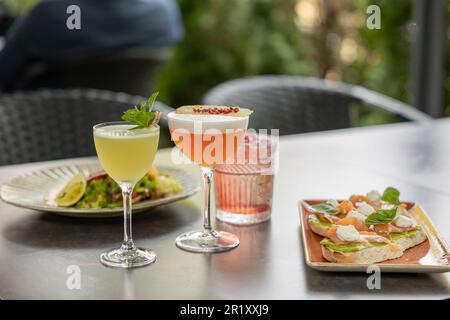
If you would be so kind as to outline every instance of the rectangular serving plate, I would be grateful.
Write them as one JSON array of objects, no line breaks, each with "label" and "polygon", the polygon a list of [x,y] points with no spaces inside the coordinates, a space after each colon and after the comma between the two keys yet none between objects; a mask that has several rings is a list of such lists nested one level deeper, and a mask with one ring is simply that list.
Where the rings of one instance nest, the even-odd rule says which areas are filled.
[{"label": "rectangular serving plate", "polygon": [[[421,205],[417,203],[407,202],[408,208],[418,223],[426,233],[428,240],[412,248],[406,250],[401,258],[383,261],[375,264],[379,267],[381,272],[420,273],[441,273],[450,271],[450,251],[448,246],[435,227]],[[307,206],[325,202],[327,200],[304,200],[299,202],[299,211],[300,215],[303,245],[306,264],[310,267],[321,271],[334,272],[367,272],[368,264],[338,263],[330,262],[323,258],[321,250],[320,241],[324,238],[312,232],[307,222],[307,216],[309,212]]]}]

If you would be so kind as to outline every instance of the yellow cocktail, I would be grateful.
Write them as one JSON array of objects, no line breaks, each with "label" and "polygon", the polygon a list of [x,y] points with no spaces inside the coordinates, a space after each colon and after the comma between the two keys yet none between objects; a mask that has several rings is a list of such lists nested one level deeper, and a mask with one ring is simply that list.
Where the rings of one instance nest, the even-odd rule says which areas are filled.
[{"label": "yellow cocktail", "polygon": [[159,140],[159,126],[153,125],[144,128],[134,129],[136,125],[125,122],[113,122],[109,123],[105,123],[94,126],[94,142],[99,160],[104,170],[118,183],[122,190],[122,195],[124,203],[124,239],[121,248],[111,250],[101,254],[100,260],[104,265],[112,267],[130,268],[144,266],[153,263],[156,259],[156,255],[152,250],[139,248],[136,247],[132,239],[132,204],[131,197],[135,183],[139,180],[151,169],[154,158],[156,154]]},{"label": "yellow cocktail", "polygon": [[135,182],[142,178],[151,168],[157,150],[159,139],[159,127],[152,127],[148,129],[129,130],[134,126],[129,124],[117,124],[103,127],[98,129],[94,133],[94,140],[97,153],[101,164],[105,171],[117,182]]}]

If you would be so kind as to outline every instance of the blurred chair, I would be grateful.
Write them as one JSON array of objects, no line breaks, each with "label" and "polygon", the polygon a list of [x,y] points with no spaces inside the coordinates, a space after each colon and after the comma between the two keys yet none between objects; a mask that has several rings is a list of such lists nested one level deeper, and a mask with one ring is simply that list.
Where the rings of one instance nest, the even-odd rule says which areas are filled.
[{"label": "blurred chair", "polygon": [[[92,156],[96,154],[94,149],[92,127],[97,123],[120,120],[124,110],[140,103],[144,98],[127,94],[93,89],[51,90],[46,89],[33,92],[20,92],[0,96],[0,165],[87,156]],[[167,113],[173,109],[160,102],[155,102],[154,109],[164,113],[160,123],[161,129],[160,147],[170,145],[167,124]]]},{"label": "blurred chair", "polygon": [[[44,83],[48,82],[47,87],[70,88],[91,88],[108,90],[116,92],[123,92],[134,95],[149,96],[154,86],[156,74],[160,66],[167,62],[170,56],[168,48],[132,48],[92,55],[77,57],[58,62],[42,62],[32,65],[27,69],[24,82],[24,87],[33,89],[37,89]],[[55,81],[55,87],[51,84]]]},{"label": "blurred chair", "polygon": [[379,109],[396,115],[408,121],[426,122],[430,121],[431,117],[404,103],[362,87],[314,78],[308,78],[296,76],[257,76],[228,81],[213,88],[204,95],[202,104],[219,105],[234,105],[251,108],[255,111],[250,120],[250,127],[257,129],[280,129],[280,135],[346,128],[350,127],[352,123],[352,106],[358,103]]}]

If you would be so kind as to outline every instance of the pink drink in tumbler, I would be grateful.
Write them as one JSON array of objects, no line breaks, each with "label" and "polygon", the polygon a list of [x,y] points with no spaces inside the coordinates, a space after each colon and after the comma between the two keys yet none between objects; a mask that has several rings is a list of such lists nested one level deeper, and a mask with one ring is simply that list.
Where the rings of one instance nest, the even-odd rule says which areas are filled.
[{"label": "pink drink in tumbler", "polygon": [[238,153],[238,159],[237,163],[219,165],[215,167],[215,179],[216,201],[217,212],[216,216],[219,220],[233,224],[242,225],[256,224],[270,219],[272,203],[275,163],[276,145],[274,137],[259,134],[247,134],[244,142]]}]

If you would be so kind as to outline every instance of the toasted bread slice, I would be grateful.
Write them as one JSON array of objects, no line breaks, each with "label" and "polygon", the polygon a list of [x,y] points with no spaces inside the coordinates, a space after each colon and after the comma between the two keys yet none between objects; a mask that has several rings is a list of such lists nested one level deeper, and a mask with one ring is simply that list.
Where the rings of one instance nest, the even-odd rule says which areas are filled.
[{"label": "toasted bread slice", "polygon": [[315,233],[321,236],[325,237],[326,233],[333,225],[332,223],[325,222],[319,219],[316,214],[309,214],[307,220],[307,222],[311,230]]},{"label": "toasted bread slice", "polygon": [[322,253],[325,259],[331,262],[348,263],[371,264],[383,261],[397,258],[403,255],[403,250],[398,246],[394,247],[389,245],[377,246],[371,246],[363,248],[361,250],[354,252],[347,252],[347,253],[335,251],[322,245]]},{"label": "toasted bread slice", "polygon": [[313,224],[309,223],[309,225],[311,229],[315,234],[325,237],[327,231],[328,231],[330,227],[329,227],[318,225]]}]

